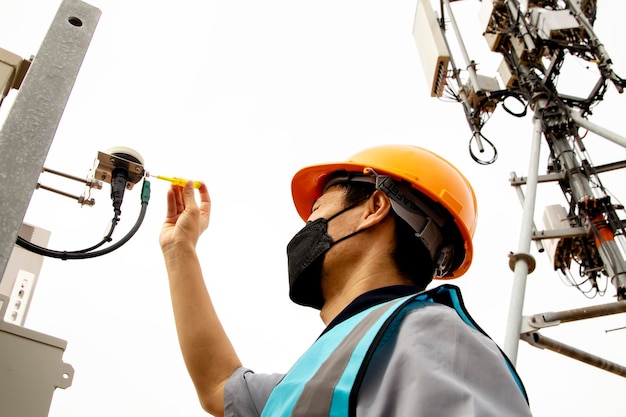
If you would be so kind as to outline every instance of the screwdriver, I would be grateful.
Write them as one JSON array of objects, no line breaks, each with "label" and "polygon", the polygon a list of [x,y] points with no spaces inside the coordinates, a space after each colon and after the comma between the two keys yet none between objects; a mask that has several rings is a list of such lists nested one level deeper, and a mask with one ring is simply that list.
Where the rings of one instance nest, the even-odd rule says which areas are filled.
[{"label": "screwdriver", "polygon": [[[158,175],[151,175],[153,174],[149,175],[152,176],[162,180],[167,181],[179,186],[184,187],[186,184],[188,180],[182,178],[174,177],[170,177]],[[193,185],[195,189],[199,189],[201,185],[201,181],[195,181],[194,180]]]}]

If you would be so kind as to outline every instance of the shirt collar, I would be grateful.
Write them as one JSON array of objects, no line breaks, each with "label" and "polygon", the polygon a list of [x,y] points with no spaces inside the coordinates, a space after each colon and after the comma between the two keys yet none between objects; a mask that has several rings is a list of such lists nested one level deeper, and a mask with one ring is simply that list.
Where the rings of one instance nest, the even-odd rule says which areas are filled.
[{"label": "shirt collar", "polygon": [[398,298],[409,295],[418,293],[420,291],[417,287],[409,285],[394,285],[373,290],[365,293],[357,297],[334,318],[324,330],[320,336],[326,333],[338,324],[351,317],[375,305],[379,304]]}]

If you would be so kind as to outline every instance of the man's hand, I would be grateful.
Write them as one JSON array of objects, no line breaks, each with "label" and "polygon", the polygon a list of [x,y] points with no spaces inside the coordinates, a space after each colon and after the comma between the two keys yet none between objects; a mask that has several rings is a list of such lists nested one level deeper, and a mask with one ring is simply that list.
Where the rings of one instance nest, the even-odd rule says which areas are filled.
[{"label": "man's hand", "polygon": [[200,236],[208,226],[209,222],[211,203],[210,198],[206,184],[203,182],[199,189],[200,204],[198,205],[194,193],[193,181],[188,181],[184,188],[173,184],[167,193],[167,208],[166,217],[160,235],[160,246],[164,252],[174,245],[182,243],[190,243],[194,249]]}]

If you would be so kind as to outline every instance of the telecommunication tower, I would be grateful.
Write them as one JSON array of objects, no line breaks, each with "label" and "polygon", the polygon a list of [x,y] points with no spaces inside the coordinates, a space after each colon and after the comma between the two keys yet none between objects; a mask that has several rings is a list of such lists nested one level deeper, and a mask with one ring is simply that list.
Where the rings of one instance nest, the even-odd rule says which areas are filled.
[{"label": "telecommunication tower", "polygon": [[[533,129],[528,177],[513,175],[509,178],[523,205],[518,251],[510,254],[509,266],[515,272],[503,350],[515,364],[520,338],[534,346],[551,350],[619,375],[626,377],[625,367],[544,336],[539,332],[542,328],[561,323],[626,312],[626,241],[624,208],[602,184],[599,174],[626,167],[626,161],[621,160],[598,166],[593,164],[584,143],[585,131],[590,131],[625,148],[626,139],[590,121],[591,110],[602,101],[609,87],[623,93],[626,82],[614,72],[612,60],[594,31],[597,4],[596,0],[482,0],[478,15],[489,50],[502,56],[497,78],[478,74],[476,62],[470,58],[454,16],[453,0],[440,0],[438,12],[429,0],[418,0],[415,17],[414,34],[432,97],[448,97],[462,105],[471,132],[470,155],[479,164],[492,164],[498,156],[495,147],[482,133],[483,126],[498,107],[502,107],[513,116],[524,117],[529,109],[533,112]],[[584,282],[592,292],[600,292],[599,282],[604,279],[612,284],[617,301],[573,310],[522,316],[527,276],[535,269],[536,261],[529,252],[533,241],[549,254],[553,269],[568,277],[578,276],[577,286]],[[586,96],[578,97],[559,92],[559,77],[565,70],[564,63],[573,59],[597,69],[597,80]],[[537,230],[534,224],[535,199],[539,183],[556,183],[567,201],[567,207],[549,205],[544,212],[544,230]],[[549,150],[547,175],[538,175],[542,138]],[[465,64],[462,68],[451,52],[451,40],[456,38],[456,46]],[[486,146],[492,147],[487,160],[479,158]],[[521,110],[513,111],[510,105],[511,99]]]}]

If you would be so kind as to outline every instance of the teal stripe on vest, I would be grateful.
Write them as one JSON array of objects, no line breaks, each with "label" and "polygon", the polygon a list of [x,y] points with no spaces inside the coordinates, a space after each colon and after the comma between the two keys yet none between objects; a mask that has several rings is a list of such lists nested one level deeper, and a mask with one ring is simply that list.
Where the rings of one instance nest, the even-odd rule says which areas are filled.
[{"label": "teal stripe on vest", "polygon": [[350,391],[364,355],[367,351],[380,327],[395,310],[397,306],[413,296],[409,296],[374,306],[342,322],[319,338],[294,365],[272,392],[262,413],[262,417],[328,416],[333,415],[334,403],[340,387],[346,390],[345,396],[340,395],[337,400],[344,404],[340,414],[346,414]]},{"label": "teal stripe on vest", "polygon": [[[337,385],[332,399],[330,412],[328,415],[334,417],[346,417],[350,408],[351,395],[360,370],[363,363],[372,346],[378,346],[381,341],[378,337],[386,335],[390,337],[394,335],[402,320],[407,312],[424,305],[431,301],[416,299],[414,295],[407,297],[401,298],[385,316],[385,320],[379,320],[376,324],[375,328],[370,329],[368,340],[358,344],[343,374],[341,379]],[[381,335],[381,327],[384,334]],[[386,330],[393,330],[389,332]]]}]

